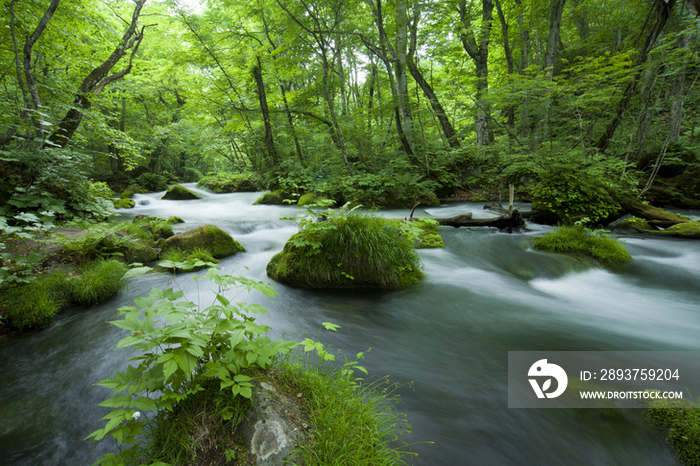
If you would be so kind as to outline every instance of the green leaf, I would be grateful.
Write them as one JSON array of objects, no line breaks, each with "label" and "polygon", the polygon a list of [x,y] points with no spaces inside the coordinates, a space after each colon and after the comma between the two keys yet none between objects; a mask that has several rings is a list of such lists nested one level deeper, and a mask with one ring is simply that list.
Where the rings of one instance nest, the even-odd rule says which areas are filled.
[{"label": "green leaf", "polygon": [[178,363],[174,359],[170,359],[163,364],[163,372],[165,380],[169,379],[170,376],[177,371],[178,367]]}]

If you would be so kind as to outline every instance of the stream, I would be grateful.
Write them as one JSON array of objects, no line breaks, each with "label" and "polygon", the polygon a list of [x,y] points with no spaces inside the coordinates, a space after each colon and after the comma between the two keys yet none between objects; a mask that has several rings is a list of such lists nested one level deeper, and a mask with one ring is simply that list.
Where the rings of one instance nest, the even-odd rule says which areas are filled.
[{"label": "stream", "polygon": [[[352,358],[356,353],[370,349],[362,363],[373,377],[389,376],[400,385],[400,404],[414,430],[404,438],[419,455],[411,463],[432,466],[477,465],[672,465],[676,462],[661,433],[644,423],[642,410],[546,409],[509,409],[507,393],[507,351],[700,351],[700,241],[667,238],[629,237],[621,239],[635,260],[613,271],[586,267],[572,257],[533,251],[530,240],[549,231],[549,227],[530,225],[531,231],[513,235],[490,228],[439,228],[446,248],[418,251],[425,265],[425,277],[420,284],[401,291],[308,291],[276,284],[277,300],[269,300],[260,294],[242,295],[237,300],[260,304],[269,310],[256,321],[272,327],[271,336],[301,339],[304,332]],[[108,325],[118,307],[128,305],[154,287],[168,287],[169,277],[150,273],[130,280],[112,299],[91,308],[72,308],[60,314],[52,326],[24,337],[10,336],[0,341],[0,465],[88,465],[116,447],[112,439],[94,443],[84,438],[105,423],[99,419],[110,410],[96,405],[110,395],[110,391],[92,384],[125,369],[132,350],[114,350],[124,331]],[[135,195],[136,208],[119,212],[126,220],[137,214],[182,217],[187,223],[173,226],[177,233],[202,224],[215,224],[228,232],[248,250],[219,262],[222,271],[269,282],[264,267],[297,229],[294,223],[279,218],[297,214],[294,206],[251,206],[261,193],[213,194],[185,185],[203,198],[195,201],[162,201],[162,193]],[[473,210],[475,217],[490,216],[479,203],[461,203],[415,211],[416,215],[447,217]],[[176,280],[191,300],[197,300],[197,285],[187,273]],[[384,217],[407,217],[409,210],[382,210]],[[200,300],[208,304],[213,296],[202,281]],[[341,325],[337,333],[320,330],[324,321]]]}]

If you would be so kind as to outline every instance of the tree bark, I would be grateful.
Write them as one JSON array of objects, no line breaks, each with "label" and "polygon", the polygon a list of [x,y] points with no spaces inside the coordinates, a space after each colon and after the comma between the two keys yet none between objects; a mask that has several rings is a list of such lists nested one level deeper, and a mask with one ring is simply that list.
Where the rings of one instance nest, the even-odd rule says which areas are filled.
[{"label": "tree bark", "polygon": [[554,70],[554,65],[560,41],[560,31],[563,12],[566,0],[550,0],[550,14],[548,39],[546,47],[544,66],[544,69],[550,82],[553,80]]},{"label": "tree bark", "polygon": [[493,135],[489,129],[490,107],[485,100],[485,96],[488,90],[488,52],[494,4],[492,0],[482,0],[482,22],[479,34],[479,43],[477,44],[475,35],[471,28],[471,22],[467,12],[466,0],[460,0],[458,6],[459,17],[463,30],[460,34],[461,41],[466,52],[474,62],[476,69],[477,87],[477,98],[476,125],[477,145],[484,146],[493,141]]},{"label": "tree bark", "polygon": [[276,166],[277,160],[278,159],[274,143],[269,110],[266,97],[266,93],[263,79],[260,58],[256,56],[257,64],[253,67],[252,72],[253,76],[256,83],[258,98],[262,113],[265,131],[265,142],[267,150],[269,163],[272,167]]}]

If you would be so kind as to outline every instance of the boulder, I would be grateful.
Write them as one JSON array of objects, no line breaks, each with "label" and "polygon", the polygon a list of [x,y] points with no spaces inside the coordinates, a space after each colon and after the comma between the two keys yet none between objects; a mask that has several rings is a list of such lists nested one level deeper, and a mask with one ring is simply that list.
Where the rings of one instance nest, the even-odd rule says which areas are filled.
[{"label": "boulder", "polygon": [[214,258],[221,258],[245,251],[242,245],[235,240],[227,233],[218,227],[211,225],[203,225],[192,230],[172,236],[164,241],[162,245],[162,251],[164,252],[170,249],[178,248],[184,251],[190,251],[196,248],[202,248],[208,250]]},{"label": "boulder", "polygon": [[290,198],[290,196],[286,196],[279,190],[274,191],[265,193],[252,204],[257,205],[261,204],[266,205],[279,205],[284,204],[284,200]]},{"label": "boulder", "polygon": [[408,239],[397,230],[389,226],[380,217],[369,217],[363,214],[352,213],[346,217],[332,219],[307,227],[290,238],[281,252],[274,256],[267,265],[267,275],[272,279],[297,288],[356,288],[401,289],[417,283],[423,277],[421,261]]},{"label": "boulder", "polygon": [[294,401],[277,391],[276,387],[264,382],[255,382],[251,402],[251,406],[246,415],[246,421],[239,428],[248,448],[252,461],[258,466],[267,466],[288,464],[284,461],[294,448],[304,440],[305,417]]},{"label": "boulder", "polygon": [[168,200],[186,200],[201,199],[196,194],[184,187],[179,185],[175,185],[166,191],[166,192],[161,199]]}]

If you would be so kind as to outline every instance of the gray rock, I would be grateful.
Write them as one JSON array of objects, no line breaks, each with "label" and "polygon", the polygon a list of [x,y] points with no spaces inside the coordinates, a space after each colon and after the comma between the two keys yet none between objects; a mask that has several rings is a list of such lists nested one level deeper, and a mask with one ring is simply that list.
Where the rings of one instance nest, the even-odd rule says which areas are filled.
[{"label": "gray rock", "polygon": [[249,450],[251,458],[257,466],[285,465],[285,460],[295,446],[304,440],[304,430],[308,422],[295,403],[287,397],[279,393],[271,384],[263,383],[256,383],[253,392],[251,407],[247,414],[247,419],[241,427],[241,432]]}]

